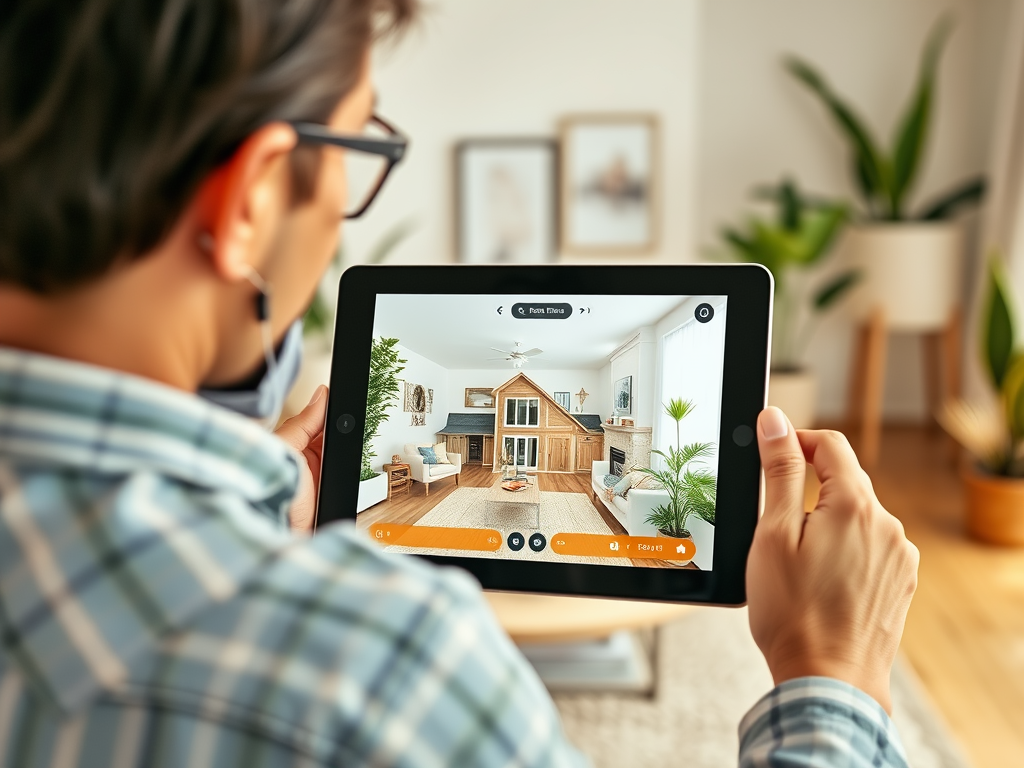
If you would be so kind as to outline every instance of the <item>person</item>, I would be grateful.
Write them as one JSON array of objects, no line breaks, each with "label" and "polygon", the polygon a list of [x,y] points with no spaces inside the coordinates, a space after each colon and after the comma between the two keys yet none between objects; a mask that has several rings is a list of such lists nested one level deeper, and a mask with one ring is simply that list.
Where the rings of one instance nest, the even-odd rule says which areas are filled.
[{"label": "person", "polygon": [[[326,526],[313,537],[288,529],[310,527],[326,398],[324,389],[275,435],[268,433],[295,365],[294,327],[337,245],[339,219],[364,210],[384,175],[366,190],[355,187],[353,164],[404,143],[374,112],[370,48],[410,24],[415,0],[21,0],[0,11],[0,766],[42,766],[557,766],[586,764],[582,753],[567,742],[549,695],[488,610],[477,585],[460,571],[383,553],[350,526]],[[904,754],[890,720],[889,674],[915,584],[918,555],[896,520],[881,507],[846,440],[837,433],[794,431],[784,414],[769,407],[757,422],[767,492],[748,564],[749,621],[777,685],[740,724],[740,763],[745,766],[903,766]],[[823,481],[818,507],[809,515],[802,509],[806,461]],[[369,122],[377,139],[360,143]]]}]

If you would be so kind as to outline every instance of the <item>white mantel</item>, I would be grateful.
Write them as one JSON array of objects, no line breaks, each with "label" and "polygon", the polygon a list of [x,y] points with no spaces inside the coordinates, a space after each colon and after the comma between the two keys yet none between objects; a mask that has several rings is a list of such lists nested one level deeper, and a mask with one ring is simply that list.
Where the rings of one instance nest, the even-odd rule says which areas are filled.
[{"label": "white mantel", "polygon": [[604,441],[606,454],[604,458],[609,459],[608,448],[614,447],[625,452],[625,463],[627,467],[634,465],[645,467],[650,467],[650,461],[652,442],[652,427],[632,427],[616,425],[604,424],[605,437]]}]

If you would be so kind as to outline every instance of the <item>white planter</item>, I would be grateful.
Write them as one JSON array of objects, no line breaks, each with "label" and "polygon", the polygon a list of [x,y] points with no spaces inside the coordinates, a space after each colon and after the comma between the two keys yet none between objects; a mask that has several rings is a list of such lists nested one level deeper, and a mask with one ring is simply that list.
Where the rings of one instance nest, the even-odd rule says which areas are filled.
[{"label": "white planter", "polygon": [[357,507],[357,513],[369,508],[387,499],[388,485],[388,474],[382,473],[368,480],[360,481],[359,485]]},{"label": "white planter", "polygon": [[963,245],[963,229],[955,222],[896,222],[852,226],[847,230],[845,246],[851,265],[862,270],[861,280],[852,293],[852,305],[858,318],[864,319],[879,306],[885,313],[886,325],[890,330],[919,332],[937,330],[945,327],[959,299]]},{"label": "white planter", "polygon": [[816,374],[810,371],[774,371],[770,372],[768,404],[779,408],[784,411],[796,429],[805,429],[813,427],[816,416],[818,382]]},{"label": "white planter", "polygon": [[332,356],[329,342],[321,337],[305,338],[303,344],[303,358],[298,377],[286,400],[282,415],[283,418],[289,418],[302,410],[308,403],[316,389],[320,384],[329,385]]}]

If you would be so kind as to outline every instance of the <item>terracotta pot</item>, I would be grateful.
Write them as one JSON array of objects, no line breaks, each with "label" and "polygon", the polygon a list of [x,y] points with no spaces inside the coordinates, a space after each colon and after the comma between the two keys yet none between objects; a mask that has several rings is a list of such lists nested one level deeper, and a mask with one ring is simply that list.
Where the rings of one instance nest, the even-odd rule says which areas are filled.
[{"label": "terracotta pot", "polygon": [[[674,541],[680,541],[682,540],[693,541],[692,536],[688,534],[686,537],[677,537],[666,533],[659,529],[657,533],[657,537],[670,539]],[[682,567],[688,565],[692,562],[692,558],[685,560],[669,560],[661,561],[675,567]]]},{"label": "terracotta pot", "polygon": [[768,404],[779,408],[785,412],[796,429],[807,429],[813,427],[816,415],[818,381],[815,373],[806,370],[786,371],[771,370],[769,382]]},{"label": "terracotta pot", "polygon": [[946,326],[953,310],[958,302],[962,275],[963,234],[958,222],[902,222],[856,225],[848,228],[843,245],[851,264],[861,270],[861,280],[851,297],[855,313],[861,318],[866,317],[878,306],[884,310],[887,327],[893,330],[918,332],[938,330]]},{"label": "terracotta pot", "polygon": [[1002,477],[986,474],[974,467],[963,472],[967,495],[967,529],[970,536],[986,543],[1009,546],[1024,546],[1024,479]]}]

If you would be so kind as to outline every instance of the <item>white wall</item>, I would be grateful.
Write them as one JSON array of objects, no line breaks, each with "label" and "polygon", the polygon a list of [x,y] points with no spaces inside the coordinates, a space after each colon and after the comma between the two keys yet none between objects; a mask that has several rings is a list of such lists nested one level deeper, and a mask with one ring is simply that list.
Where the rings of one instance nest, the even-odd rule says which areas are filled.
[{"label": "white wall", "polygon": [[656,356],[656,346],[653,327],[639,328],[636,336],[613,355],[610,361],[609,398],[615,397],[613,389],[615,382],[624,377],[631,376],[632,414],[621,414],[627,418],[633,418],[636,427],[649,427],[653,425],[653,416],[655,412],[656,384],[655,380]]},{"label": "white wall", "polygon": [[412,138],[410,153],[364,220],[346,225],[346,249],[358,262],[385,230],[408,217],[416,221],[416,231],[394,254],[393,262],[437,263],[454,260],[453,145],[462,138],[497,136],[555,136],[559,118],[568,113],[616,110],[649,111],[659,114],[662,131],[664,225],[656,259],[675,261],[691,256],[695,163],[693,137],[696,0],[433,0],[419,27],[396,50],[379,55],[376,77],[380,111]]},{"label": "white wall", "polygon": [[397,344],[401,358],[406,360],[405,369],[400,375],[403,381],[401,399],[404,395],[404,382],[408,381],[434,390],[433,410],[426,415],[426,426],[411,426],[411,413],[402,411],[402,400],[388,410],[389,418],[381,426],[378,437],[372,442],[377,456],[373,463],[373,468],[379,470],[382,464],[390,463],[392,454],[401,454],[404,444],[434,442],[436,432],[445,425],[447,418],[446,405],[449,401],[448,372],[442,367],[413,351]]},{"label": "white wall", "polygon": [[[599,391],[601,387],[599,370],[527,370],[523,369],[523,373],[549,394],[559,391],[571,392],[571,411],[575,412],[578,402],[575,395],[583,387],[590,395],[584,404],[584,413],[598,414],[605,418],[610,414],[607,395],[601,399]],[[494,413],[494,409],[465,408],[465,389],[475,387],[496,387],[506,382],[518,372],[510,368],[506,370],[453,370],[448,372],[449,396],[446,402],[449,412],[474,413]],[[607,385],[603,389],[607,393]]]},{"label": "white wall", "polygon": [[[699,241],[706,246],[715,244],[721,224],[739,220],[753,186],[791,173],[807,190],[853,197],[845,146],[822,107],[779,66],[783,53],[793,52],[815,63],[857,108],[886,147],[915,79],[920,49],[933,21],[945,10],[952,11],[956,27],[941,64],[932,141],[914,201],[922,201],[964,178],[985,170],[1004,34],[1012,0],[861,0],[843,2],[814,0],[705,0],[702,4],[700,38],[700,89],[698,115],[699,172],[696,222]],[[844,412],[852,328],[849,320],[838,313],[822,322],[807,356],[822,380],[821,413],[832,418]],[[890,417],[914,418],[923,415],[922,364],[917,339],[896,337],[890,345],[885,410]]]},{"label": "white wall", "polygon": [[[481,136],[555,136],[558,117],[570,112],[644,110],[659,113],[663,126],[664,227],[656,259],[663,261],[696,261],[702,248],[715,244],[719,226],[736,220],[748,206],[751,187],[791,174],[810,190],[851,195],[844,145],[818,104],[783,72],[778,62],[784,52],[795,52],[818,64],[886,141],[914,80],[921,44],[932,22],[946,9],[953,10],[956,27],[942,64],[933,139],[917,198],[923,199],[971,173],[984,170],[1010,0],[435,0],[416,30],[397,49],[379,54],[376,77],[380,111],[411,136],[410,152],[366,217],[345,227],[348,264],[362,260],[384,232],[402,220],[414,219],[417,230],[393,254],[394,263],[435,263],[453,260],[453,145],[460,139]],[[844,407],[852,330],[849,320],[837,314],[821,323],[808,356],[822,380],[822,414],[838,416]],[[895,338],[890,347],[886,411],[891,417],[921,416],[920,354],[913,338]]]}]

